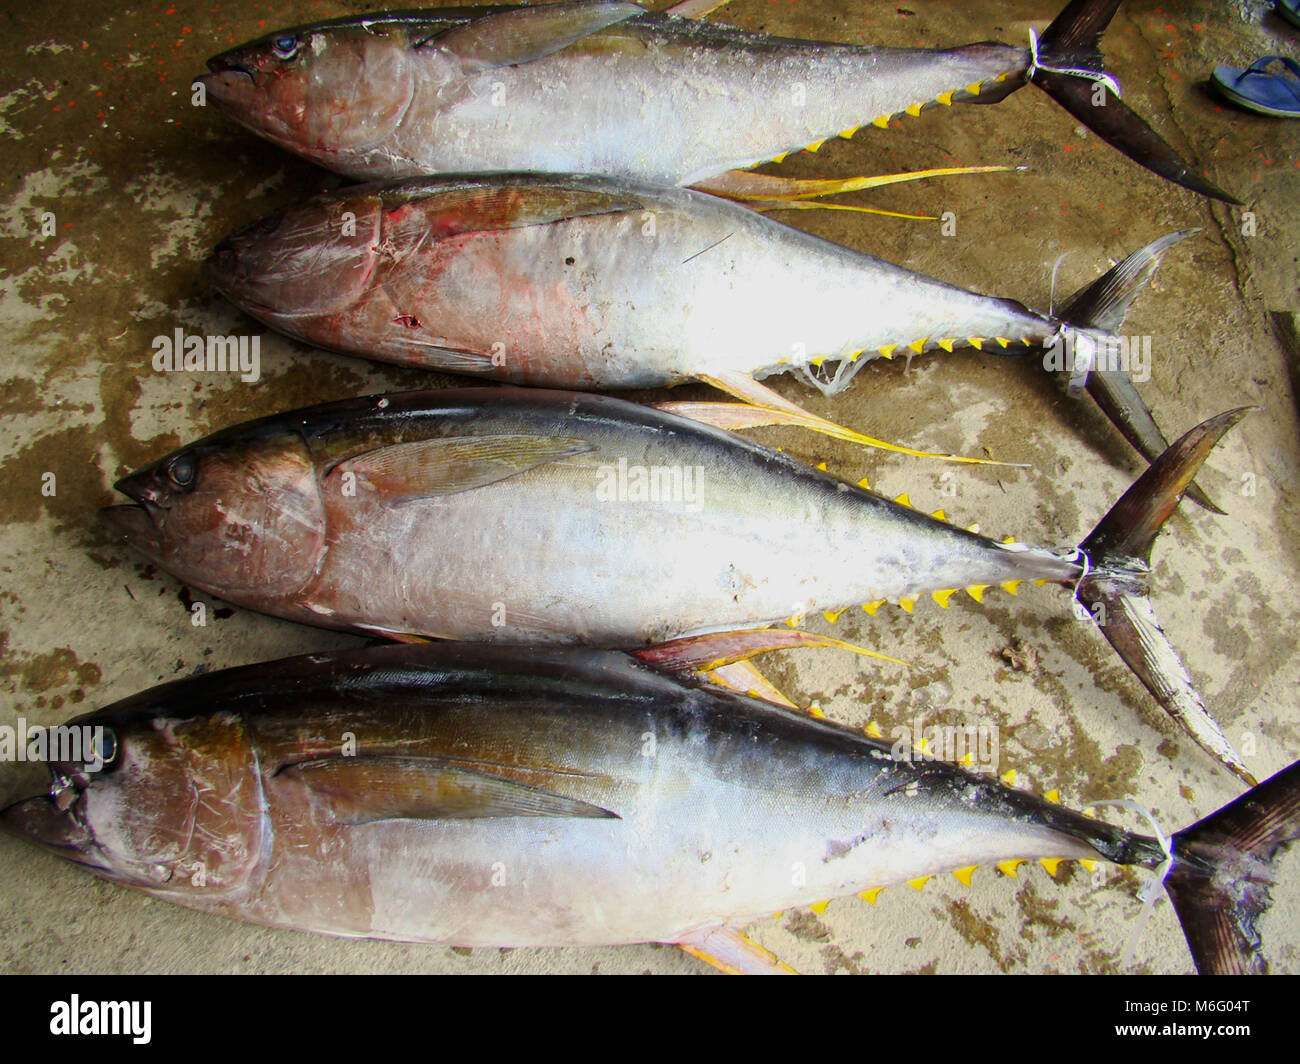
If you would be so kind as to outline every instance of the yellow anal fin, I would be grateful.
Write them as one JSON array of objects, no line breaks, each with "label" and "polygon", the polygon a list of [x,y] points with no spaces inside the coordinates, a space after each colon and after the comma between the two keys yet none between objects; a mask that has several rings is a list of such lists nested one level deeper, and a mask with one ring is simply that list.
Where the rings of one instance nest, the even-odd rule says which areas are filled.
[{"label": "yellow anal fin", "polygon": [[666,9],[664,13],[684,18],[699,19],[726,5],[730,0],[679,0],[679,2]]},{"label": "yellow anal fin", "polygon": [[788,708],[797,709],[797,705],[776,688],[758,669],[751,661],[742,660],[707,671],[704,674],[709,680],[738,693],[762,699]]},{"label": "yellow anal fin", "polygon": [[969,464],[1005,465],[1009,464],[993,460],[922,451],[893,444],[862,434],[812,414],[746,374],[726,371],[715,374],[700,374],[699,379],[750,404],[748,409],[736,409],[737,404],[707,403],[670,403],[656,404],[656,408],[729,430],[770,425],[784,425],[800,427],[840,440],[908,455]]},{"label": "yellow anal fin", "polygon": [[734,928],[724,926],[692,932],[677,943],[682,950],[727,974],[793,975],[798,973],[765,949]]},{"label": "yellow anal fin", "polygon": [[[706,178],[693,184],[691,188],[738,201],[757,201],[768,202],[811,199],[844,193],[870,190],[896,184],[942,177],[973,175],[1016,170],[1015,166],[1003,165],[948,167],[870,176],[864,175],[838,179],[797,179],[742,170],[732,170]],[[858,127],[837,134],[842,137],[851,137]]]},{"label": "yellow anal fin", "polygon": [[794,209],[839,211],[874,215],[908,220],[927,221],[937,221],[939,216],[916,214],[858,205],[819,202],[809,199],[793,199],[791,200],[756,200],[734,201],[760,212]]}]

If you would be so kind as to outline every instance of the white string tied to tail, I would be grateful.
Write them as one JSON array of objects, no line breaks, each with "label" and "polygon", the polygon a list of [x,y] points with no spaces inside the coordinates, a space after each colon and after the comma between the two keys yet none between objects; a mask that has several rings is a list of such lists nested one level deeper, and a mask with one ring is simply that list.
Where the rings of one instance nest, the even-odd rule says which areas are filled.
[{"label": "white string tied to tail", "polygon": [[1121,959],[1121,968],[1128,968],[1132,963],[1138,942],[1143,934],[1160,896],[1165,890],[1165,883],[1175,863],[1171,840],[1164,834],[1152,813],[1144,806],[1129,799],[1094,801],[1093,806],[1115,806],[1138,813],[1148,822],[1165,856],[1165,860],[1155,869],[1153,875],[1138,891],[1137,898],[1144,906]]},{"label": "white string tied to tail", "polygon": [[1065,560],[1078,564],[1081,568],[1081,572],[1076,580],[1072,591],[1076,615],[1081,619],[1087,620],[1092,616],[1078,597],[1079,589],[1091,573],[1093,564],[1087,553],[1080,547],[1076,547],[1065,556]]},{"label": "white string tied to tail", "polygon": [[1037,32],[1030,27],[1029,36],[1030,63],[1026,75],[1026,80],[1031,79],[1037,70],[1079,77],[1104,85],[1113,92],[1118,99],[1122,96],[1119,84],[1112,75],[1106,72],[1090,70],[1085,68],[1058,67],[1043,63],[1039,54]]}]

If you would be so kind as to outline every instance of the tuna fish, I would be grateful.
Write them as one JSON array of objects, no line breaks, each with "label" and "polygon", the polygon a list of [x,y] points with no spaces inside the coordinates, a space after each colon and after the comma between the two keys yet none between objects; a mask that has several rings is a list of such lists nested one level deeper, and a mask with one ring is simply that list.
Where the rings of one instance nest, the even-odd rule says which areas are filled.
[{"label": "tuna fish", "polygon": [[583,0],[533,6],[475,7],[356,15],[275,32],[214,57],[201,81],[211,99],[244,127],[329,169],[360,179],[387,179],[437,173],[537,171],[601,174],[659,185],[688,185],[761,163],[868,126],[888,128],[891,118],[962,101],[993,103],[1031,82],[1044,89],[1076,118],[1145,167],[1202,195],[1231,199],[1197,174],[1119,98],[1117,85],[1104,71],[1098,43],[1120,0],[1074,0],[1030,47],[983,42],[950,49],[884,48],[776,38],[644,9],[621,0]]},{"label": "tuna fish", "polygon": [[384,648],[292,658],[169,683],[72,721],[101,735],[94,762],[55,762],[49,792],[14,804],[0,814],[4,827],[107,879],[190,908],[265,925],[345,936],[474,947],[526,947],[674,943],[727,971],[789,971],[739,929],[776,911],[953,871],[967,881],[974,866],[1009,860],[1099,859],[1158,871],[1175,906],[1198,970],[1209,973],[1264,971],[1256,922],[1269,903],[1273,855],[1300,834],[1300,762],[1166,843],[1101,822],[950,763],[902,758],[890,745],[855,731],[652,667],[618,652],[450,644]]},{"label": "tuna fish", "polygon": [[[216,288],[258,320],[306,342],[372,358],[546,387],[601,390],[658,387],[702,379],[763,409],[746,413],[753,423],[782,418],[846,439],[915,454],[813,416],[758,379],[793,370],[828,395],[840,391],[869,360],[967,347],[1017,351],[1048,347],[1044,362],[1061,371],[1077,392],[1085,385],[1135,448],[1151,461],[1169,445],[1132,383],[1128,351],[1116,335],[1129,308],[1167,250],[1192,232],[1169,233],[1126,258],[1052,315],[955,287],[776,222],[753,210],[687,189],[661,189],[582,176],[498,175],[481,177],[419,178],[392,186],[353,186],[323,195],[233,233],[213,253],[206,270]],[[1196,501],[1215,509],[1194,487]]]},{"label": "tuna fish", "polygon": [[122,538],[179,579],[234,603],[298,621],[404,638],[431,637],[505,643],[554,643],[633,648],[714,631],[760,628],[811,612],[898,601],[910,610],[922,594],[944,605],[957,588],[979,599],[990,585],[1013,591],[1025,580],[1067,585],[1157,699],[1203,745],[1239,774],[1246,770],[1203,705],[1182,663],[1150,611],[1145,584],[1152,541],[1214,443],[1246,412],[1225,413],[1188,433],[1149,468],[1079,548],[1053,550],[981,537],[715,428],[679,416],[607,397],[529,389],[493,388],[405,393],[331,403],[235,426],[174,452],[116,484],[136,504],[105,509],[104,517]]}]

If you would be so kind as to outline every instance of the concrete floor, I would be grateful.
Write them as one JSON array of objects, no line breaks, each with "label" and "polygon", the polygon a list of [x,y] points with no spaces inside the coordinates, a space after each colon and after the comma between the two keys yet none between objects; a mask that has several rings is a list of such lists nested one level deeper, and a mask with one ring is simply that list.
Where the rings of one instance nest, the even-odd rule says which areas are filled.
[{"label": "concrete floor", "polygon": [[[266,334],[262,382],[153,373],[151,339],[177,328],[222,334],[261,331],[203,286],[198,264],[225,231],[325,186],[331,179],[189,103],[189,83],[207,55],[270,29],[362,9],[353,3],[207,4],[17,5],[2,17],[9,50],[0,95],[7,175],[0,196],[0,357],[5,371],[0,438],[0,722],[55,723],[174,676],[359,641],[235,610],[192,628],[181,587],[107,541],[93,518],[116,476],[218,426],[303,404],[368,392],[456,382],[327,354]],[[1223,518],[1185,507],[1157,546],[1154,604],[1220,722],[1261,779],[1300,756],[1300,654],[1296,646],[1298,407],[1279,330],[1295,324],[1300,124],[1252,116],[1220,104],[1204,88],[1210,69],[1276,51],[1300,56],[1300,33],[1248,3],[1129,1],[1103,41],[1128,103],[1256,215],[1257,235],[1243,236],[1243,214],[1166,185],[1106,147],[1032,87],[998,105],[929,112],[786,161],[779,174],[836,176],[972,163],[1023,162],[1031,172],[897,187],[863,203],[958,216],[957,235],[944,237],[936,224],[803,212],[792,222],[951,282],[1046,307],[1052,263],[1066,250],[1059,288],[1071,291],[1127,252],[1169,230],[1199,225],[1205,232],[1173,251],[1131,316],[1131,332],[1154,337],[1153,377],[1141,389],[1171,436],[1231,405],[1262,407],[1219,448],[1201,482],[1231,513]],[[820,651],[768,661],[767,673],[794,698],[850,723],[966,720],[1000,725],[1001,769],[1078,807],[1103,798],[1138,798],[1172,831],[1212,811],[1241,789],[1156,708],[1091,626],[1074,620],[1060,591],[1036,588],[938,607],[845,614],[835,632],[915,663],[908,671]],[[1133,477],[1140,464],[1090,405],[1064,399],[1030,362],[962,353],[869,367],[834,401],[787,379],[777,387],[818,412],[876,435],[921,447],[1032,462],[1032,469],[954,469],[776,431],[760,435],[842,475],[997,533],[1056,546],[1076,543]],[[874,906],[855,898],[761,922],[751,934],[796,968],[810,972],[1189,972],[1190,961],[1167,902],[1161,902],[1126,968],[1122,956],[1137,928],[1139,875],[1109,869],[1096,878],[1066,864],[1054,882],[1037,866],[1013,878],[982,868],[968,889],[950,877],[885,891]],[[0,839],[0,970],[7,972],[303,972],[699,972],[701,965],[672,948],[470,951],[335,940],[224,923],[105,884],[12,839]],[[1055,0],[955,4],[812,0],[736,0],[713,18],[783,35],[906,46],[1023,40],[1055,14]],[[1300,971],[1300,877],[1280,884],[1263,933],[1276,971]],[[31,767],[3,766],[0,799],[41,787]],[[1018,672],[1001,654],[1018,639],[1037,651],[1037,668]],[[55,235],[39,235],[45,211],[55,215]],[[56,495],[41,495],[44,473],[56,475]]]}]

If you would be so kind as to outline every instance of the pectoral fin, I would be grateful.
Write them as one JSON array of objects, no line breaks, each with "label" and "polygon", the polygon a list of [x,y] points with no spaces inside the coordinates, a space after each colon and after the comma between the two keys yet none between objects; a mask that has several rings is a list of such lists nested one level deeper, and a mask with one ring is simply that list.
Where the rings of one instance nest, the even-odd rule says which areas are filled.
[{"label": "pectoral fin", "polygon": [[459,57],[467,72],[473,73],[492,68],[523,64],[543,58],[609,26],[644,13],[646,9],[636,4],[611,0],[573,0],[534,6],[526,6],[493,13],[456,27],[421,43],[418,47],[439,47]]},{"label": "pectoral fin", "polygon": [[453,188],[439,186],[432,190],[408,189],[387,205],[382,236],[401,254],[410,254],[431,239],[443,240],[469,233],[488,232],[559,223],[576,218],[642,210],[639,200],[595,189],[550,184],[546,185],[472,182]]},{"label": "pectoral fin", "polygon": [[770,651],[795,648],[824,647],[846,650],[860,655],[903,665],[907,663],[833,637],[796,629],[752,629],[748,630],[717,632],[679,638],[631,652],[633,656],[646,663],[665,670],[707,672]]},{"label": "pectoral fin", "polygon": [[545,464],[591,451],[595,448],[582,439],[512,435],[497,435],[426,439],[391,445],[367,451],[340,461],[326,476],[326,485],[343,492],[349,476],[356,496],[382,495],[387,502],[397,503],[439,495],[453,494],[486,486]]},{"label": "pectoral fin", "polygon": [[360,824],[390,820],[499,818],[508,817],[618,818],[617,814],[586,802],[481,771],[468,769],[434,758],[418,758],[353,756],[306,761],[283,768],[275,778],[297,780],[309,791],[319,806],[326,808],[337,823]]}]

